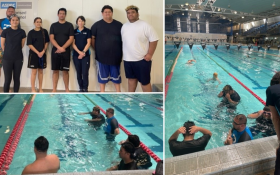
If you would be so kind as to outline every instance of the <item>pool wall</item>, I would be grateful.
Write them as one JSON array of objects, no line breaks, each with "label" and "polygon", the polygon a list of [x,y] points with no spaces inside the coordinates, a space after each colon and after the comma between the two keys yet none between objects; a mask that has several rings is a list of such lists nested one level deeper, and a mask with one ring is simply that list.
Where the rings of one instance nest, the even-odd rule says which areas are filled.
[{"label": "pool wall", "polygon": [[278,146],[277,136],[272,136],[263,138],[236,144],[225,146],[208,150],[166,159],[165,162],[165,175],[182,174],[200,174],[223,175],[229,175],[242,174],[247,175],[260,173],[274,168],[275,164],[276,155],[275,151]]},{"label": "pool wall", "polygon": [[[121,174],[128,175],[132,174],[135,175],[150,175],[152,174],[154,170],[132,170],[128,171],[111,171],[95,172],[84,172],[80,173],[82,172],[68,173],[62,173],[46,174],[43,175],[101,175],[99,174],[106,175],[123,175]],[[35,175],[39,175],[37,174],[32,174]]]}]

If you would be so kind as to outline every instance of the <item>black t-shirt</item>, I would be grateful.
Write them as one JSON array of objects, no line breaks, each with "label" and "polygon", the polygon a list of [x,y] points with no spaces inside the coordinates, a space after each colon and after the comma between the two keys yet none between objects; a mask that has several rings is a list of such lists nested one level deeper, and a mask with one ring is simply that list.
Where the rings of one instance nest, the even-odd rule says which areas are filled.
[{"label": "black t-shirt", "polygon": [[26,34],[24,30],[19,28],[16,30],[11,29],[13,28],[8,28],[2,31],[1,37],[5,38],[5,49],[4,51],[3,60],[23,60],[22,45],[22,39],[26,38]]},{"label": "black t-shirt", "polygon": [[[235,91],[230,95],[231,100],[235,102],[239,102],[241,98],[240,98],[239,94]],[[223,92],[223,93],[224,98],[226,94]]]},{"label": "black t-shirt", "polygon": [[105,118],[102,114],[94,115],[91,113],[90,114],[92,117],[92,119],[102,119],[100,121],[96,121],[92,122],[91,123],[98,127],[99,127],[103,124],[105,123]]},{"label": "black t-shirt", "polygon": [[[54,36],[55,41],[57,42],[60,47],[61,47],[66,43],[70,36],[74,36],[74,29],[72,24],[66,21],[66,22],[62,24],[58,22],[53,23],[50,28],[50,34],[53,34]],[[55,51],[57,50],[54,46],[53,49],[53,51]],[[69,47],[66,49],[70,49],[70,45]]]},{"label": "black t-shirt", "polygon": [[138,148],[135,148],[135,161],[137,162],[137,166],[143,168],[143,169],[147,169],[152,166],[151,159],[149,155],[140,147],[136,147]]},{"label": "black t-shirt", "polygon": [[95,48],[96,60],[103,64],[112,65],[120,65],[120,64],[122,60],[122,44],[121,31],[122,25],[123,24],[118,21],[114,20],[110,23],[105,22],[103,19],[93,24],[91,28],[92,36],[96,37],[95,38]]},{"label": "black t-shirt", "polygon": [[276,85],[269,86],[266,91],[266,98],[267,96],[266,102],[266,106],[274,106],[278,111],[279,114],[280,112],[280,84],[276,84]]},{"label": "black t-shirt", "polygon": [[[49,42],[49,38],[48,33],[46,29],[43,29],[44,33],[44,36],[42,32],[42,30],[38,31],[37,31],[33,29],[29,31],[27,38],[27,45],[31,45],[34,46],[36,50],[40,52],[44,49],[45,43],[48,43]],[[34,53],[30,48],[30,53]],[[45,40],[44,38],[45,36]]]},{"label": "black t-shirt", "polygon": [[271,119],[266,119],[265,117],[261,116],[256,119],[258,129],[260,130],[264,130],[261,132],[267,131],[274,132],[274,127]]},{"label": "black t-shirt", "polygon": [[122,159],[118,167],[118,170],[137,170],[138,169],[137,166],[136,162],[134,161],[131,162],[127,164],[126,165]]},{"label": "black t-shirt", "polygon": [[110,123],[111,125],[111,134],[114,134],[116,128],[118,128],[118,122],[115,118],[113,119],[112,119]]},{"label": "black t-shirt", "polygon": [[[84,51],[83,50],[87,44],[87,39],[91,38],[91,30],[87,29],[89,28],[83,27],[85,28],[81,31],[80,31],[77,29],[74,30],[74,34],[75,44],[80,51]],[[77,51],[73,49],[73,55],[75,56],[79,56],[78,52]],[[89,48],[86,53],[86,56],[89,56]]]},{"label": "black t-shirt", "polygon": [[209,140],[210,140],[211,136],[207,134],[206,134],[201,137],[195,140],[187,141],[183,141],[171,140],[169,143],[170,150],[173,155],[174,156],[178,156],[182,155],[196,152],[204,150],[207,145]]}]

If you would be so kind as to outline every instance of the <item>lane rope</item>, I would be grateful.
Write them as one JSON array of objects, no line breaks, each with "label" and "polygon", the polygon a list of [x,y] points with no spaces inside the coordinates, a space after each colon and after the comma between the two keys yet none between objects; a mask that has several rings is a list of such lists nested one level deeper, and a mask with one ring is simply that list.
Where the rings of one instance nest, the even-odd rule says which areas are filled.
[{"label": "lane rope", "polygon": [[18,145],[19,141],[25,125],[25,123],[28,117],[28,113],[29,113],[33,104],[34,99],[36,95],[31,95],[28,100],[26,105],[24,107],[14,127],[0,156],[0,173],[1,175],[5,175],[8,173],[5,171],[9,170],[9,166],[11,163],[13,159],[14,154]]},{"label": "lane rope", "polygon": [[213,61],[226,72],[233,78],[242,86],[250,93],[259,101],[264,105],[266,105],[266,104],[263,99],[262,99],[251,90],[246,86],[239,80],[230,73],[220,65],[207,54],[203,52],[197,47],[199,50],[201,52],[211,59]]}]

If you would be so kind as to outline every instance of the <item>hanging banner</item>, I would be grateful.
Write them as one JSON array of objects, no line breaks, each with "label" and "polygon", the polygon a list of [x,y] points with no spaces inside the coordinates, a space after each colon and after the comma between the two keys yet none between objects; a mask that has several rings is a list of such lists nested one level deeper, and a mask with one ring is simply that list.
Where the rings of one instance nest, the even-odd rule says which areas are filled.
[{"label": "hanging banner", "polygon": [[271,46],[269,44],[267,47],[267,50],[269,50]]},{"label": "hanging banner", "polygon": [[191,50],[192,50],[193,44],[194,43],[190,43],[188,44],[190,49]]},{"label": "hanging banner", "polygon": [[176,47],[178,49],[181,42],[174,42],[174,44]]}]

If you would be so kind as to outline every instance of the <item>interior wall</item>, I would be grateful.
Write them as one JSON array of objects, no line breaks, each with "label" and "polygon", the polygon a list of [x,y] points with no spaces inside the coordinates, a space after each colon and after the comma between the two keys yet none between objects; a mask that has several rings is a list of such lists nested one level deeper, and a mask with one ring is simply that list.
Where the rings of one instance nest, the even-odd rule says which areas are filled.
[{"label": "interior wall", "polygon": [[[42,18],[43,22],[43,27],[49,32],[51,24],[58,21],[57,12],[59,8],[63,7],[67,9],[67,13],[66,20],[74,25],[77,17],[83,15],[86,19],[86,27],[89,28],[96,22],[101,19],[102,19],[101,10],[104,5],[109,5],[113,7],[113,18],[124,24],[128,21],[126,15],[125,8],[129,5],[135,5],[139,7],[139,18],[149,23],[156,31],[159,37],[159,41],[153,57],[153,61],[151,75],[151,84],[163,84],[163,46],[164,48],[163,39],[163,0],[144,0],[140,1],[136,0],[101,0],[103,1],[95,0],[47,0],[18,0],[17,2],[33,2],[33,14],[29,14],[32,16],[32,22],[21,21],[21,25],[27,34],[30,30],[34,28],[33,23],[33,19],[38,16]],[[95,55],[93,49],[91,47],[91,55],[89,75],[89,91],[100,91],[97,79],[95,60]],[[52,89],[51,53],[52,44],[50,42],[47,52],[47,67],[43,72],[43,89]],[[26,45],[23,49],[24,57],[24,63],[21,74],[21,87],[30,87],[31,70],[27,68],[27,61],[29,49]],[[71,57],[69,76],[69,86],[70,90],[79,90],[76,75],[76,71]],[[123,62],[121,64],[121,74],[122,80],[121,87],[121,91],[128,91],[127,79],[125,77]],[[59,79],[57,90],[65,90],[61,72]],[[109,82],[106,86],[106,91],[115,91],[113,83]],[[3,70],[1,70],[2,74],[0,78],[0,86],[3,86],[4,81]],[[0,14],[4,19],[5,15],[6,9],[0,9]],[[140,84],[138,84],[137,91],[140,92],[142,91]]]}]

